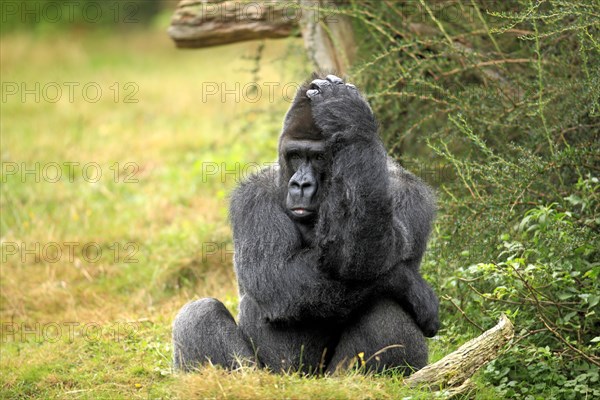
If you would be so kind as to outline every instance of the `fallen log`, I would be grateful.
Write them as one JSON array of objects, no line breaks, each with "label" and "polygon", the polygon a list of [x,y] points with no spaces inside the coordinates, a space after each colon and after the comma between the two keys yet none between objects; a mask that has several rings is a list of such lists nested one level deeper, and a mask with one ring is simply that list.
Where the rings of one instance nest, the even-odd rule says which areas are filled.
[{"label": "fallen log", "polygon": [[175,9],[168,32],[178,48],[201,48],[228,44],[251,40],[283,38],[291,36],[302,36],[308,56],[314,64],[317,70],[337,73],[342,76],[348,69],[355,57],[356,45],[350,18],[337,12],[337,7],[343,2],[339,0],[261,0],[257,1],[231,0],[181,0]]},{"label": "fallen log", "polygon": [[236,0],[225,1],[221,0],[182,0],[178,4],[172,18],[168,33],[178,48],[200,48],[227,44],[250,40],[274,38],[282,38],[300,34],[296,15],[297,3],[293,1],[277,1],[269,0],[261,1],[243,2]]},{"label": "fallen log", "polygon": [[467,392],[472,386],[470,379],[475,372],[490,361],[496,358],[499,352],[514,336],[514,326],[506,316],[502,315],[497,325],[475,338],[469,341],[453,352],[436,362],[425,367],[406,378],[405,383],[412,387],[426,387],[434,391],[442,390],[451,396]]}]

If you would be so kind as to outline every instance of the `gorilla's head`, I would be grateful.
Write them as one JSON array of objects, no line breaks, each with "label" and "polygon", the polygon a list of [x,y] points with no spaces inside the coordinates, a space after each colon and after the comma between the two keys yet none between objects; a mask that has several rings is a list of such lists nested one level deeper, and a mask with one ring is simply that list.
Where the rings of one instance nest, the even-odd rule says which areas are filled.
[{"label": "gorilla's head", "polygon": [[285,208],[292,219],[302,228],[309,228],[313,226],[319,211],[320,200],[326,185],[327,173],[330,169],[331,158],[322,134],[315,124],[313,119],[310,100],[306,94],[309,85],[303,85],[298,91],[293,103],[286,115],[282,132],[279,143],[280,182],[285,199]]}]

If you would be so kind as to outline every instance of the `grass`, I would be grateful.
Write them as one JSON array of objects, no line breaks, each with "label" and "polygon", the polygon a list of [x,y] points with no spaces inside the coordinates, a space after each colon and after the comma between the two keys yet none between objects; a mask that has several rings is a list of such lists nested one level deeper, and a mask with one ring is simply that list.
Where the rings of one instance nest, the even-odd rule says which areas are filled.
[{"label": "grass", "polygon": [[[236,183],[236,175],[247,174],[246,162],[264,163],[274,160],[281,121],[289,104],[281,98],[281,89],[276,89],[273,100],[264,95],[256,102],[211,96],[203,100],[203,83],[225,84],[229,90],[256,81],[257,72],[261,82],[300,82],[307,74],[299,40],[268,41],[261,51],[260,71],[252,71],[261,45],[253,42],[195,51],[176,51],[163,31],[146,31],[115,35],[96,33],[42,37],[23,33],[2,36],[2,72],[3,90],[0,155],[2,163],[0,236],[2,243],[0,315],[2,329],[0,398],[274,398],[427,398],[429,394],[404,388],[400,377],[372,377],[351,373],[340,377],[320,379],[302,377],[296,374],[276,375],[249,369],[231,373],[209,367],[194,375],[174,375],[170,368],[170,324],[178,309],[188,301],[205,296],[218,297],[235,313],[238,296],[231,261],[231,236],[227,220],[227,194]],[[64,89],[59,101],[46,101],[54,92],[41,93],[39,103],[33,94],[8,96],[6,82],[42,90],[49,82]],[[87,101],[81,89],[90,82],[103,90],[98,102]],[[448,350],[432,341],[433,360]],[[72,102],[68,95],[67,82],[77,82]],[[229,175],[211,174],[214,166],[227,168]],[[54,162],[60,167],[61,179],[51,183],[57,172]],[[79,163],[70,171],[64,163]],[[93,172],[98,170],[103,174],[96,181]],[[124,102],[126,94],[138,102]],[[35,171],[25,174],[22,166]],[[120,89],[116,99],[114,85]]]}]

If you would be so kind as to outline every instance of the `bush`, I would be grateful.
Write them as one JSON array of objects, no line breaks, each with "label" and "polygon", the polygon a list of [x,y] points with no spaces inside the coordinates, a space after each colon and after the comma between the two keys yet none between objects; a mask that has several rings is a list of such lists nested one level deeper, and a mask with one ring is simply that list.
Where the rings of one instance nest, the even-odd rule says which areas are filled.
[{"label": "bush", "polygon": [[[355,68],[354,79],[367,89],[373,106],[381,121],[382,135],[393,155],[415,171],[428,171],[423,177],[438,187],[440,212],[434,237],[422,270],[442,295],[443,341],[460,341],[493,324],[500,313],[507,313],[515,322],[517,333],[512,348],[486,368],[483,378],[505,397],[591,398],[600,395],[598,385],[600,314],[600,206],[598,177],[600,169],[600,76],[599,3],[549,1],[536,3],[523,1],[491,2],[372,2],[367,6],[355,0],[346,11],[354,17],[365,57]],[[452,174],[434,172],[452,170]]]}]

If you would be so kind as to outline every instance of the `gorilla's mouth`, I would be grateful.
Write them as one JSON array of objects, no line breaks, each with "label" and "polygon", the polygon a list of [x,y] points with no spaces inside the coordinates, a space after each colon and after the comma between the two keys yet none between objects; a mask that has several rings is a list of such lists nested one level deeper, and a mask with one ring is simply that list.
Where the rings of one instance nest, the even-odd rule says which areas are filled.
[{"label": "gorilla's mouth", "polygon": [[297,217],[307,217],[313,214],[315,212],[312,210],[304,208],[297,207],[291,209],[292,214]]}]

